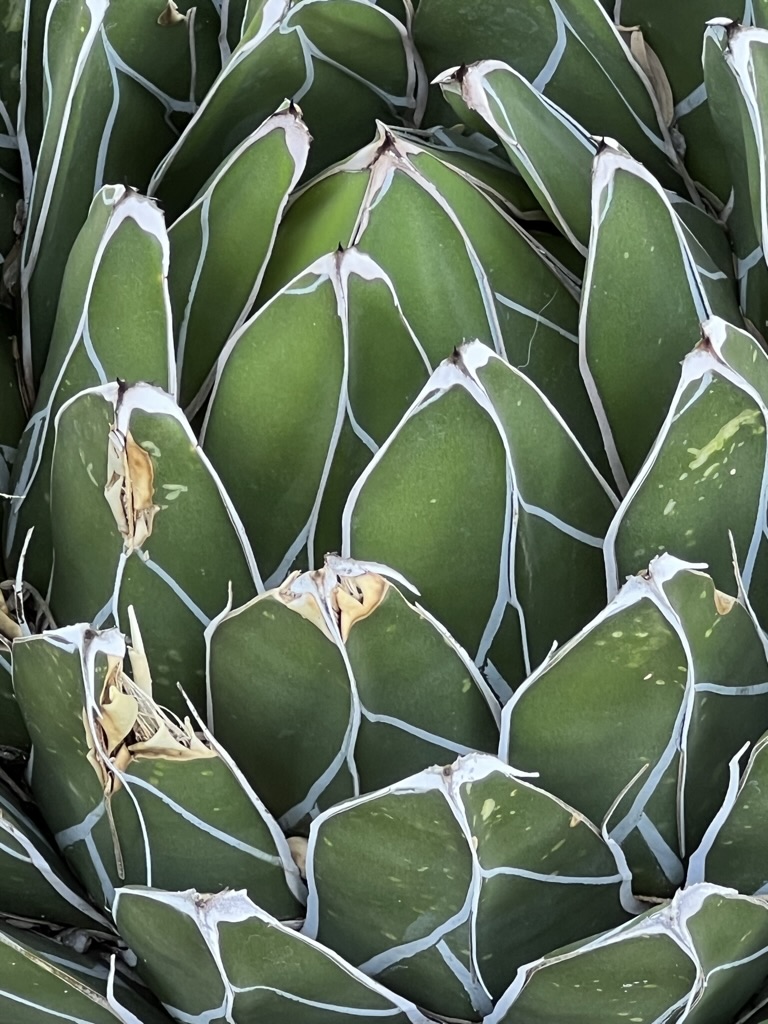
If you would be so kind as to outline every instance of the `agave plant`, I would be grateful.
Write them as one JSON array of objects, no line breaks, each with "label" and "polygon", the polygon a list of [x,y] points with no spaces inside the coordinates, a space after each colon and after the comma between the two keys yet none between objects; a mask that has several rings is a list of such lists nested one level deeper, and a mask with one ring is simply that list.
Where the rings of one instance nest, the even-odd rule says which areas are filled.
[{"label": "agave plant", "polygon": [[768,3],[661,4],[658,0],[475,0],[177,0],[0,0],[0,488],[3,504],[0,598],[0,1020],[9,1024],[325,1024],[386,1019],[396,1024],[652,1024],[761,1024],[768,1016]]}]

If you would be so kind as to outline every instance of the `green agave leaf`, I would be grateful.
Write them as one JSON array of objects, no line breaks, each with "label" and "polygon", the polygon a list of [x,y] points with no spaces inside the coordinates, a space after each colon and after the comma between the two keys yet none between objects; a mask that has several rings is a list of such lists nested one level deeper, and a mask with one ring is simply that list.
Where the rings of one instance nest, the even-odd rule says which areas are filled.
[{"label": "green agave leaf", "polygon": [[4,558],[14,572],[29,530],[34,527],[34,537],[25,556],[25,578],[43,594],[47,594],[52,568],[52,538],[50,516],[50,477],[54,443],[54,419],[64,403],[84,389],[114,380],[150,380],[173,393],[176,381],[170,301],[166,279],[169,266],[169,244],[161,212],[153,202],[122,186],[106,186],[95,196],[87,219],[72,249],[63,280],[49,354],[34,406],[19,447],[9,488],[15,496],[6,510]]},{"label": "green agave leaf", "polygon": [[244,22],[248,9],[253,6],[248,0],[221,0],[220,9],[221,26],[219,39],[222,67],[226,65],[231,57],[233,51],[237,46],[243,36]]},{"label": "green agave leaf", "polygon": [[355,1024],[362,1019],[383,1018],[396,1024],[428,1024],[427,1018],[412,1004],[390,992],[342,960],[338,955],[271,917],[248,899],[245,893],[228,891],[204,896],[193,891],[171,893],[149,888],[125,887],[117,890],[113,911],[119,930],[139,959],[138,969],[175,1019],[227,1020],[240,1024],[266,1019],[274,1024]]},{"label": "green agave leaf", "polygon": [[375,142],[318,178],[291,204],[278,235],[259,300],[265,301],[316,259],[341,245],[358,247],[378,263],[391,280],[404,313],[433,366],[449,355],[452,348],[469,339],[479,338],[527,375],[557,408],[597,464],[609,472],[599,428],[578,371],[578,292],[573,280],[515,220],[476,175],[381,124]]},{"label": "green agave leaf", "polygon": [[397,129],[397,137],[411,142],[415,145],[432,153],[440,160],[458,169],[471,179],[476,186],[487,189],[496,202],[501,203],[518,220],[547,223],[539,202],[528,187],[524,179],[503,155],[503,150],[488,137],[477,132],[470,132],[460,125],[451,128],[437,127],[426,129]]},{"label": "green agave leaf", "polygon": [[595,158],[592,197],[592,226],[580,316],[580,352],[584,377],[601,424],[613,474],[623,490],[635,479],[662,426],[679,379],[679,362],[700,340],[700,322],[716,314],[738,322],[740,317],[735,295],[725,274],[709,261],[698,243],[677,216],[675,209],[655,179],[638,163],[612,147],[604,146]]},{"label": "green agave leaf", "polygon": [[174,224],[169,233],[171,256],[168,285],[172,303],[177,349],[180,404],[193,416],[209,392],[213,367],[228,337],[244,322],[256,298],[280,218],[289,196],[304,168],[309,150],[310,136],[296,107],[279,110],[231,152],[193,205]]},{"label": "green agave leaf", "polygon": [[4,0],[0,5],[0,26],[3,30],[0,34],[0,102],[4,111],[0,115],[6,124],[15,125],[19,99],[22,53],[22,35],[26,4],[23,0]]},{"label": "green agave leaf", "polygon": [[[56,314],[56,301],[70,250],[85,220],[94,194],[108,181],[129,181],[143,191],[155,166],[173,144],[180,128],[196,108],[217,68],[208,66],[205,34],[214,44],[218,26],[212,5],[202,5],[192,18],[163,19],[156,0],[90,0],[74,5],[67,0],[55,0],[49,7],[45,23],[45,39],[42,61],[44,80],[44,128],[29,193],[21,272],[24,369],[31,392],[37,384],[45,363]],[[27,139],[21,152],[30,177],[31,156]],[[139,125],[142,143],[134,144]],[[198,28],[204,37],[198,47]]]},{"label": "green agave leaf", "polygon": [[578,123],[516,71],[500,61],[486,60],[447,72],[437,80],[447,100],[454,103],[458,115],[464,107],[476,113],[493,131],[546,213],[581,254],[586,256],[590,221],[589,198],[593,159],[599,145]]},{"label": "green agave leaf", "polygon": [[452,67],[490,58],[510,65],[548,99],[559,105],[591,134],[615,138],[669,187],[679,187],[682,168],[656,96],[641,68],[622,41],[614,25],[597,0],[551,0],[532,9],[527,3],[512,13],[504,0],[480,0],[472,5],[470,18],[466,7],[451,0],[420,0],[414,24],[415,41],[431,79]]},{"label": "green agave leaf", "polygon": [[743,583],[760,616],[768,607],[762,568],[765,551],[766,507],[766,434],[768,361],[757,341],[715,317],[702,325],[703,341],[683,362],[681,378],[662,428],[642,468],[629,489],[606,535],[605,554],[609,593],[629,574],[643,569],[650,557],[667,550],[691,560],[706,560],[716,586],[727,591],[731,581],[733,557],[742,569]]},{"label": "green agave leaf", "polygon": [[[419,124],[423,108],[425,83],[421,64],[406,28],[398,19],[368,0],[302,0],[298,5],[288,0],[266,0],[258,6],[240,42],[186,131],[156,170],[149,189],[162,200],[172,221],[190,204],[200,188],[230,152],[287,97],[300,105],[314,140],[307,171],[315,173],[364,144],[374,119]],[[339,118],[343,118],[343,131],[339,131]]]},{"label": "green agave leaf", "polygon": [[6,619],[7,608],[4,601],[0,605],[0,617],[2,624],[3,635],[0,635],[0,752],[15,757],[29,749],[29,737],[13,693],[11,659],[11,645],[4,633],[17,633],[14,621]]},{"label": "green agave leaf", "polygon": [[486,1020],[486,1024],[535,1024],[566,1019],[574,1024],[592,1024],[595,1020],[685,1021],[689,1024],[716,1024],[731,1019],[758,986],[764,974],[768,955],[768,907],[764,900],[738,895],[734,891],[705,884],[679,891],[671,902],[612,931],[582,943],[560,950],[520,968],[517,977]]},{"label": "green agave leaf", "polygon": [[[528,379],[478,342],[465,346],[438,368],[413,405],[355,484],[344,512],[343,555],[390,564],[421,591],[426,605],[480,664],[501,670],[500,690],[505,696],[545,657],[554,642],[567,639],[604,605],[601,541],[614,510],[615,498],[557,412]],[[554,607],[551,594],[561,595]]]},{"label": "green agave leaf", "polygon": [[473,754],[446,768],[432,768],[379,791],[329,809],[312,823],[307,858],[309,893],[305,931],[405,997],[417,999],[427,1011],[454,1019],[475,1019],[491,1010],[491,1000],[502,995],[519,965],[557,945],[626,919],[621,898],[628,885],[627,870],[593,825],[568,806],[534,786],[492,756]]},{"label": "green agave leaf", "polygon": [[[274,297],[229,340],[216,369],[216,378],[202,433],[202,442],[240,514],[269,586],[279,585],[293,567],[316,567],[324,551],[339,549],[338,529],[343,505],[357,476],[406,410],[432,371],[428,358],[403,314],[392,281],[370,257],[352,249],[319,259]],[[239,443],[243,435],[251,438],[248,447]]]},{"label": "green agave leaf", "polygon": [[281,586],[218,618],[208,630],[209,723],[219,740],[231,751],[245,776],[285,827],[292,827],[337,800],[395,782],[401,775],[476,749],[494,750],[498,743],[498,704],[465,653],[430,615],[410,603],[376,569],[388,570],[329,557],[324,570],[292,576]]},{"label": "green agave leaf", "polygon": [[117,973],[113,955],[109,969],[94,957],[76,953],[73,949],[31,931],[14,928],[4,924],[0,929],[0,1009],[3,1019],[19,1024],[58,1024],[63,1020],[86,1024],[168,1024],[169,1018],[148,995]]},{"label": "green agave leaf", "polygon": [[739,38],[743,30],[726,19],[715,19],[707,28],[704,37],[703,66],[708,108],[717,131],[724,159],[708,163],[727,166],[730,180],[731,197],[722,214],[732,239],[736,258],[735,266],[739,287],[740,304],[746,316],[764,336],[768,333],[768,268],[763,250],[759,219],[761,179],[761,160],[754,95],[736,66],[736,53],[743,53],[744,47],[740,46],[733,50],[730,40]]},{"label": "green agave leaf", "polygon": [[[117,884],[158,884],[173,890],[193,885],[210,892],[235,884],[244,888],[268,910],[282,918],[296,917],[304,898],[303,887],[285,838],[224,750],[206,733],[196,733],[190,719],[177,719],[154,702],[146,658],[140,644],[129,650],[134,676],[133,680],[123,671],[125,644],[115,629],[97,634],[81,626],[36,636],[20,644],[15,682],[24,714],[34,715],[32,788],[44,813],[56,805],[51,823],[58,842],[86,884],[92,899],[109,907]],[[46,683],[54,672],[70,685],[52,701]],[[66,761],[71,771],[61,774],[61,761]],[[131,627],[135,638],[139,633],[134,619]]]},{"label": "green agave leaf", "polygon": [[763,851],[766,843],[765,789],[768,764],[766,757],[768,734],[764,734],[754,745],[741,778],[739,770],[739,758],[746,748],[741,749],[730,764],[730,784],[723,803],[689,861],[688,878],[692,884],[703,880],[736,888],[743,892],[764,895],[768,890],[768,873],[764,869]]},{"label": "green agave leaf", "polygon": [[[678,4],[671,8],[659,0],[622,0],[619,6],[611,0],[608,12],[624,25],[634,27],[626,30],[625,40],[642,65],[652,62],[648,73],[652,83],[662,76],[669,91],[668,102],[673,121],[678,149],[683,153],[688,170],[697,183],[703,186],[723,204],[728,201],[732,183],[728,173],[730,154],[725,160],[719,158],[713,134],[715,127],[713,120],[712,101],[702,68],[702,37],[708,20],[718,18],[748,20],[753,5],[745,5],[743,0],[705,0],[694,5]],[[646,53],[650,45],[653,54]]]},{"label": "green agave leaf", "polygon": [[159,703],[183,715],[187,709],[175,685],[181,680],[196,708],[204,707],[204,629],[226,603],[228,591],[238,603],[251,598],[261,587],[256,564],[235,510],[178,406],[168,394],[146,383],[127,387],[118,383],[85,390],[66,403],[56,416],[56,433],[51,472],[51,506],[54,567],[51,580],[50,607],[57,622],[89,621],[96,627],[124,622],[129,604],[143,623],[147,653],[153,666]]},{"label": "green agave leaf", "polygon": [[683,822],[682,847],[689,855],[697,847],[728,791],[730,761],[746,743],[757,741],[768,721],[768,650],[764,636],[745,595],[741,592],[738,600],[716,589],[710,577],[666,554],[653,562],[653,575],[677,617],[685,637],[692,686],[690,707],[682,738],[683,757],[680,818]]},{"label": "green agave leaf", "polygon": [[110,929],[108,921],[87,902],[57,853],[26,812],[20,801],[8,785],[0,781],[0,910],[3,914],[30,919],[38,919],[55,924],[88,929]]}]

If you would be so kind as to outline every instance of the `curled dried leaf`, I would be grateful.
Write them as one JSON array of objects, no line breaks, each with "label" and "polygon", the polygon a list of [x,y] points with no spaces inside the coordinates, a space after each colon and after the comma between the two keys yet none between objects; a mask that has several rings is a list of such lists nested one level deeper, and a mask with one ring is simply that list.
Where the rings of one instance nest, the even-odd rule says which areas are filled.
[{"label": "curled dried leaf", "polygon": [[288,837],[287,842],[293,859],[298,869],[302,879],[306,879],[306,866],[308,843],[306,838],[299,836]]},{"label": "curled dried leaf", "polygon": [[620,31],[628,42],[631,53],[645,74],[650,84],[657,102],[665,126],[670,127],[674,120],[674,100],[672,91],[669,81],[659,58],[647,43],[640,28],[636,26],[630,27],[621,27]]},{"label": "curled dried leaf", "polygon": [[125,435],[113,425],[109,435],[107,465],[107,482],[104,493],[124,542],[125,552],[129,553],[142,546],[151,535],[154,517],[159,508],[154,503],[154,467],[150,453],[135,442],[129,430]]},{"label": "curled dried leaf", "polygon": [[181,14],[176,3],[172,0],[168,0],[167,5],[157,19],[157,24],[162,27],[175,25],[187,22],[187,15]]},{"label": "curled dried leaf", "polygon": [[355,623],[368,617],[379,605],[384,598],[390,585],[382,576],[370,572],[354,577],[339,577],[337,585],[332,592],[337,606],[342,639],[345,643],[352,627]]},{"label": "curled dried leaf", "polygon": [[736,602],[736,598],[721,591],[715,590],[714,598],[716,609],[719,615],[726,615],[731,611]]}]

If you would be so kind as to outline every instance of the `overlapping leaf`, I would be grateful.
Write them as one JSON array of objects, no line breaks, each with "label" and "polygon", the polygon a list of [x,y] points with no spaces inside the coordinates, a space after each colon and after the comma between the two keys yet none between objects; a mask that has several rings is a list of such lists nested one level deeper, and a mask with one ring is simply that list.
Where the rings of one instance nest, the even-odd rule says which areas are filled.
[{"label": "overlapping leaf", "polygon": [[601,425],[614,476],[624,489],[636,476],[661,427],[679,379],[679,362],[699,342],[701,322],[716,313],[738,324],[740,317],[732,281],[712,260],[678,216],[660,186],[642,166],[611,147],[604,147],[594,161],[591,232],[580,318],[581,364]]},{"label": "overlapping leaf", "polygon": [[[277,112],[233,150],[189,209],[173,225],[168,235],[171,253],[169,283],[177,350],[180,404],[192,414],[206,397],[213,365],[230,334],[243,323],[254,302],[284,206],[305,165],[311,139],[297,109],[292,107]],[[235,262],[229,258],[233,252],[239,255]]]},{"label": "overlapping leaf", "polygon": [[420,590],[425,604],[481,665],[486,665],[504,695],[544,658],[554,642],[565,640],[605,603],[601,544],[615,507],[615,498],[567,427],[541,392],[523,375],[479,343],[471,343],[441,365],[355,485],[344,512],[344,554],[393,566]]},{"label": "overlapping leaf", "polygon": [[59,1024],[63,1020],[86,1024],[168,1024],[169,1018],[146,992],[124,980],[116,970],[114,956],[108,969],[95,957],[83,955],[42,935],[4,925],[0,929],[0,1012],[4,1020],[36,1024]]},{"label": "overlapping leaf", "polygon": [[501,996],[519,965],[557,945],[624,920],[621,898],[627,871],[591,823],[574,810],[531,784],[492,756],[472,755],[447,768],[432,768],[378,792],[330,809],[312,823],[306,869],[310,890],[305,931],[404,996],[417,999],[428,1011],[453,1019],[475,1019],[491,1010],[491,999]]},{"label": "overlapping leaf", "polygon": [[[367,140],[375,119],[419,125],[423,105],[424,79],[421,64],[405,25],[370,0],[304,0],[296,4],[288,0],[267,0],[254,8],[241,40],[186,131],[155,172],[149,189],[162,200],[172,221],[191,203],[199,189],[233,149],[288,97],[301,106],[314,141],[308,167],[313,173],[344,157]],[[340,116],[345,126],[341,133],[336,126]]]},{"label": "overlapping leaf", "polygon": [[[144,189],[156,164],[170,148],[207,89],[219,61],[213,7],[200,5],[193,17],[163,18],[155,0],[90,0],[74,5],[65,0],[55,0],[47,10],[42,60],[44,83],[44,127],[32,177],[32,158],[27,137],[22,154],[28,166],[27,222],[22,255],[21,282],[24,369],[30,390],[36,387],[44,366],[54,325],[57,297],[69,252],[86,218],[94,195],[106,182],[123,181]],[[140,125],[142,145],[136,145],[136,129]],[[31,97],[24,97],[24,117]]]},{"label": "overlapping leaf", "polygon": [[124,887],[117,892],[113,910],[119,929],[139,958],[139,970],[177,1021],[225,1019],[237,1024],[263,1019],[278,1024],[355,1024],[365,1018],[383,1019],[394,1024],[428,1024],[428,1020],[414,1005],[384,989],[331,951],[276,921],[240,892],[225,892],[214,895]]},{"label": "overlapping leaf", "polygon": [[578,370],[578,323],[577,292],[572,275],[550,258],[544,249],[510,215],[508,204],[492,194],[483,181],[482,164],[475,175],[431,149],[380,125],[375,141],[346,162],[318,177],[291,205],[281,226],[260,299],[272,296],[313,261],[341,244],[358,248],[373,258],[390,278],[403,311],[433,365],[450,355],[452,348],[475,337],[490,346],[531,379],[553,403],[594,460],[608,470],[599,429]]},{"label": "overlapping leaf", "polygon": [[735,52],[743,56],[746,47],[738,44],[734,53],[730,38],[741,39],[743,30],[728,21],[717,19],[708,26],[704,36],[703,65],[708,107],[722,145],[723,160],[714,162],[727,165],[731,181],[731,191],[722,215],[728,227],[734,248],[740,303],[745,314],[764,336],[768,330],[768,267],[763,249],[762,232],[759,222],[760,169],[761,157],[754,95],[750,86],[736,69]]},{"label": "overlapping leaf", "polygon": [[[216,379],[202,434],[202,442],[240,514],[262,571],[271,585],[280,584],[292,567],[318,567],[325,551],[338,550],[340,513],[355,479],[388,436],[432,371],[428,357],[405,317],[390,278],[372,259],[352,249],[321,258],[282,290],[228,342],[217,367]],[[247,447],[240,444],[242,436],[250,438]]]},{"label": "overlapping leaf", "polygon": [[425,611],[411,604],[374,568],[330,557],[323,571],[291,576],[282,586],[217,619],[208,633],[209,718],[216,735],[232,754],[248,779],[287,828],[340,799],[392,783],[404,775],[477,749],[494,750],[498,741],[498,705],[466,654]]},{"label": "overlapping leaf", "polygon": [[685,559],[706,561],[717,586],[726,591],[730,586],[734,553],[741,570],[745,588],[760,617],[768,610],[768,589],[762,567],[766,556],[766,510],[768,471],[766,456],[766,427],[768,388],[768,359],[760,346],[750,335],[715,318],[702,325],[703,340],[683,362],[682,375],[663,424],[644,465],[628,491],[606,537],[606,561],[609,591],[614,593],[620,581],[643,568],[658,552],[670,551]]},{"label": "overlapping leaf", "polygon": [[54,561],[49,602],[56,621],[125,625],[126,608],[132,604],[141,623],[160,703],[183,714],[187,712],[175,685],[180,681],[197,708],[204,708],[204,629],[225,605],[230,586],[236,602],[248,600],[261,588],[256,564],[236,512],[178,406],[166,392],[144,383],[127,388],[118,383],[86,390],[67,402],[58,413],[51,474],[51,508]]},{"label": "overlapping leaf", "polygon": [[768,906],[764,900],[742,896],[731,890],[700,884],[679,892],[673,901],[613,931],[548,955],[521,968],[517,977],[486,1020],[486,1024],[527,1024],[566,1019],[573,1024],[588,1024],[613,1017],[629,1021],[685,1021],[689,1024],[713,1024],[731,1019],[758,986],[768,964]]},{"label": "overlapping leaf", "polygon": [[717,591],[702,570],[667,555],[656,560],[645,575],[632,578],[603,612],[528,679],[503,710],[501,755],[519,769],[538,772],[541,785],[599,822],[606,821],[611,837],[625,849],[637,891],[644,894],[670,894],[683,878],[682,857],[693,852],[728,790],[729,762],[745,743],[758,739],[768,723],[768,704],[764,684],[768,666],[763,636],[747,606]]},{"label": "overlapping leaf", "polygon": [[50,519],[50,480],[55,416],[64,403],[83,389],[119,379],[128,381],[149,380],[174,393],[176,385],[170,300],[166,281],[169,265],[169,244],[161,213],[153,202],[121,186],[107,186],[97,194],[67,263],[50,350],[33,410],[23,434],[9,489],[15,495],[6,512],[4,555],[9,567],[15,570],[30,527],[36,530],[25,560],[25,578],[46,595],[52,569],[52,543]]},{"label": "overlapping leaf", "polygon": [[431,79],[452,67],[490,58],[506,62],[532,84],[534,88],[573,116],[591,134],[614,137],[669,187],[684,187],[672,167],[681,168],[659,101],[643,70],[622,41],[610,18],[597,0],[550,0],[534,8],[527,4],[511,11],[505,0],[481,0],[473,5],[471,18],[452,0],[420,0],[414,24],[415,39]]},{"label": "overlapping leaf", "polygon": [[[25,639],[14,648],[14,686],[33,739],[32,790],[59,843],[95,902],[109,907],[118,884],[156,884],[174,890],[194,885],[205,891],[217,891],[231,884],[246,888],[261,905],[283,919],[297,915],[304,891],[285,838],[226,753],[209,735],[196,733],[189,719],[180,720],[155,703],[146,658],[140,645],[130,650],[134,679],[122,669],[126,646],[116,629],[98,634],[80,625]],[[45,683],[53,672],[60,682],[55,694]]]}]

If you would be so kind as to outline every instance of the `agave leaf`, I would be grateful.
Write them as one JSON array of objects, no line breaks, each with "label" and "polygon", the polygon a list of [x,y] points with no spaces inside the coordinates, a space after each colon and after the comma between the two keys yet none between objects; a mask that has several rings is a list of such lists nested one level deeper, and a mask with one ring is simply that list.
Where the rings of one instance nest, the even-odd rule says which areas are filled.
[{"label": "agave leaf", "polygon": [[233,150],[192,206],[173,225],[169,233],[171,254],[169,283],[177,347],[180,404],[193,416],[208,393],[212,368],[228,337],[244,322],[254,302],[285,204],[304,168],[311,140],[297,108],[291,107],[277,112]]},{"label": "agave leaf", "polygon": [[17,342],[14,318],[11,311],[0,307],[0,379],[3,383],[0,404],[0,493],[9,494],[11,489],[10,479],[12,468],[17,456],[17,449],[23,432],[27,417],[21,392]]},{"label": "agave leaf", "polygon": [[[265,0],[252,17],[242,39],[183,136],[157,168],[150,184],[151,193],[160,197],[172,221],[190,205],[199,189],[233,149],[288,97],[301,106],[315,142],[309,157],[308,172],[314,174],[364,143],[375,118],[419,124],[423,102],[424,80],[421,65],[408,32],[401,22],[369,0],[305,0],[297,5],[287,0]],[[339,117],[345,129],[339,132]]]},{"label": "agave leaf", "polygon": [[22,35],[26,5],[25,0],[4,0],[0,6],[0,26],[2,30],[0,37],[0,100],[3,110],[2,119],[15,126],[19,98],[22,52]]},{"label": "agave leaf", "polygon": [[768,734],[764,734],[755,744],[740,779],[738,757],[734,757],[730,767],[730,786],[721,807],[703,837],[700,845],[690,857],[688,879],[690,884],[705,880],[718,884],[732,886],[742,892],[764,895],[768,884],[768,874],[764,869],[762,854],[766,840],[765,813]]},{"label": "agave leaf", "polygon": [[[37,385],[45,363],[56,314],[56,302],[69,252],[88,214],[93,195],[108,181],[127,181],[144,190],[152,170],[178,136],[173,115],[191,116],[215,69],[205,69],[204,48],[198,53],[196,29],[204,24],[202,17],[182,18],[178,25],[159,20],[157,0],[91,0],[75,6],[65,0],[55,0],[47,11],[43,60],[45,81],[45,124],[29,196],[21,272],[24,368],[30,391]],[[136,122],[140,122],[142,145],[135,145]],[[208,17],[208,33],[215,31],[213,19]]]},{"label": "agave leaf", "polygon": [[[742,569],[744,586],[760,615],[768,608],[761,559],[765,557],[766,496],[766,418],[768,411],[759,382],[766,379],[767,358],[753,338],[715,318],[703,324],[703,342],[684,361],[680,381],[661,431],[615,517],[606,538],[605,553],[609,592],[614,593],[620,580],[641,569],[657,553],[668,550],[689,560],[706,560],[717,587],[726,591],[731,584],[733,555]],[[730,365],[729,353],[745,345],[750,357],[746,361],[742,350],[739,364]]]},{"label": "agave leaf", "polygon": [[438,82],[446,98],[454,103],[460,116],[463,107],[476,112],[498,137],[512,162],[516,166],[547,214],[582,255],[586,256],[590,221],[589,197],[593,159],[599,144],[583,128],[520,74],[501,61],[482,61],[444,73]]},{"label": "agave leaf", "polygon": [[35,1024],[58,1024],[62,1019],[76,1021],[80,1024],[168,1024],[169,1018],[148,994],[115,972],[114,956],[109,970],[99,959],[78,953],[64,945],[37,933],[4,925],[0,930],[0,1011],[4,1019]]},{"label": "agave leaf", "polygon": [[[284,836],[223,749],[207,734],[197,734],[189,719],[177,719],[153,701],[151,678],[136,671],[137,659],[146,664],[142,646],[130,650],[136,680],[124,672],[125,643],[116,629],[97,634],[81,625],[27,639],[14,652],[15,685],[23,711],[32,720],[33,758],[31,786],[57,841],[97,903],[110,906],[116,884],[156,884],[175,889],[195,885],[212,892],[234,883],[243,887],[267,909],[283,918],[294,918],[303,900],[303,888]],[[66,683],[53,698],[45,682],[53,671]]]},{"label": "agave leaf", "polygon": [[36,529],[25,559],[25,578],[44,594],[48,591],[52,565],[52,540],[50,518],[50,477],[56,415],[64,403],[85,388],[116,380],[150,380],[173,393],[176,383],[170,303],[166,280],[169,263],[169,245],[161,213],[153,202],[121,186],[105,186],[94,199],[87,220],[74,245],[65,271],[49,355],[31,416],[23,434],[10,485],[15,496],[6,513],[4,553],[8,566],[15,570],[30,527]]},{"label": "agave leaf", "polygon": [[626,872],[594,826],[576,811],[531,784],[492,756],[473,754],[446,768],[432,768],[377,792],[329,809],[311,824],[306,871],[310,890],[305,931],[407,998],[416,998],[429,1011],[449,1018],[472,1019],[487,1012],[512,979],[518,966],[553,946],[626,919],[621,900]]},{"label": "agave leaf", "polygon": [[502,711],[500,756],[520,770],[537,772],[541,786],[608,828],[610,836],[623,847],[633,874],[635,890],[644,895],[669,895],[682,880],[677,787],[680,768],[680,732],[690,710],[692,680],[686,638],[651,568],[647,576],[632,577],[605,610],[525,681]]},{"label": "agave leaf", "polygon": [[[611,147],[604,147],[595,159],[592,198],[592,227],[580,318],[580,351],[584,376],[599,418],[614,475],[624,490],[636,476],[661,427],[678,383],[680,360],[699,342],[701,322],[716,313],[739,322],[739,311],[727,278],[714,265],[700,269],[696,262],[704,252],[679,219],[662,189],[640,164]],[[715,288],[724,281],[726,288]]]},{"label": "agave leaf", "polygon": [[703,65],[708,107],[719,137],[732,184],[732,197],[722,214],[734,244],[740,303],[745,314],[764,336],[768,333],[768,267],[764,255],[759,221],[761,166],[760,144],[757,132],[754,96],[736,69],[736,53],[743,52],[744,47],[731,48],[731,39],[740,37],[740,28],[724,19],[718,19],[709,24],[704,35]]},{"label": "agave leaf", "polygon": [[467,656],[431,617],[405,599],[397,588],[372,568],[330,557],[324,570],[289,577],[283,585],[216,619],[208,631],[209,723],[222,743],[232,752],[244,774],[285,827],[291,827],[340,799],[395,782],[402,775],[476,749],[493,750],[498,742],[498,705]]},{"label": "agave leaf", "polygon": [[608,933],[550,954],[521,968],[515,980],[486,1019],[486,1024],[533,1024],[544,1021],[566,1019],[576,1024],[590,1024],[609,1015],[622,1019],[673,1020],[709,1024],[731,1019],[759,984],[768,958],[768,908],[763,900],[739,895],[732,891],[703,883],[678,892],[672,902]]},{"label": "agave leaf", "polygon": [[145,383],[127,387],[112,383],[81,392],[62,407],[56,417],[56,434],[51,473],[51,508],[54,561],[49,604],[57,622],[89,621],[96,626],[125,623],[126,609],[131,604],[144,627],[145,643],[153,667],[159,702],[183,715],[187,712],[175,685],[181,680],[196,707],[204,707],[204,629],[225,604],[230,587],[236,601],[249,600],[261,587],[255,562],[237,514],[178,406],[168,394]]},{"label": "agave leaf", "polygon": [[16,624],[7,618],[7,607],[3,599],[0,604],[0,752],[7,755],[18,756],[19,752],[26,752],[29,748],[29,737],[13,693],[11,658],[11,645],[5,634],[9,631],[8,626],[12,629]]},{"label": "agave leaf", "polygon": [[728,201],[731,187],[728,171],[731,165],[730,153],[725,160],[713,158],[713,103],[702,68],[702,37],[708,20],[716,18],[748,20],[753,5],[746,7],[742,0],[706,0],[695,5],[677,4],[671,8],[660,0],[622,0],[620,7],[611,0],[609,12],[626,27],[625,41],[639,58],[652,47],[652,59],[663,67],[673,104],[674,131],[690,175],[723,205]]},{"label": "agave leaf", "polygon": [[220,18],[221,24],[219,39],[222,67],[226,65],[230,59],[233,52],[242,38],[246,15],[250,6],[249,0],[221,0]]},{"label": "agave leaf", "polygon": [[432,153],[440,160],[459,169],[479,187],[484,188],[518,220],[547,223],[539,202],[528,187],[524,179],[504,156],[501,147],[485,136],[476,132],[470,132],[459,125],[451,128],[435,127],[428,129],[398,129],[396,137],[407,140]]},{"label": "agave leaf", "polygon": [[[678,619],[684,635],[692,683],[690,707],[682,738],[683,753],[680,816],[684,829],[681,836],[682,848],[688,855],[697,847],[728,791],[730,761],[746,743],[757,740],[768,721],[768,650],[764,636],[744,595],[736,599],[716,589],[711,577],[666,554],[653,562],[653,578],[663,592]],[[700,784],[705,777],[708,785]]]},{"label": "agave leaf", "polygon": [[240,1024],[262,1019],[279,1024],[356,1024],[362,1017],[384,1017],[396,1024],[428,1024],[427,1018],[406,1000],[394,995],[323,947],[272,918],[239,891],[204,896],[193,891],[171,893],[149,888],[125,887],[118,890],[112,909],[120,931],[138,957],[140,972],[176,1020],[225,1019]]},{"label": "agave leaf", "polygon": [[[491,646],[496,643],[506,661],[502,675],[512,687],[546,656],[553,642],[565,640],[605,603],[600,573],[602,539],[616,500],[556,411],[527,379],[479,343],[472,343],[440,366],[353,488],[344,513],[343,554],[394,566],[423,594],[425,604],[480,664],[498,659]],[[553,608],[552,592],[561,598]]]},{"label": "agave leaf", "polygon": [[671,167],[682,169],[657,98],[644,72],[622,41],[614,25],[597,0],[552,0],[536,9],[535,17],[525,6],[512,14],[504,0],[481,0],[473,6],[471,20],[454,0],[420,0],[414,24],[415,40],[431,79],[448,68],[492,58],[510,65],[548,99],[559,105],[591,134],[614,137],[669,187],[680,187],[681,180]]},{"label": "agave leaf", "polygon": [[108,921],[87,902],[57,853],[42,834],[10,787],[0,781],[0,912],[7,915],[80,928],[110,928]]},{"label": "agave leaf", "polygon": [[608,469],[597,423],[578,371],[577,322],[577,292],[572,278],[534,241],[476,176],[405,136],[381,125],[374,143],[315,180],[290,206],[279,232],[259,300],[264,301],[316,259],[341,244],[360,248],[377,262],[392,281],[402,309],[433,366],[466,340],[478,338],[523,371],[554,404],[595,461]]},{"label": "agave leaf", "polygon": [[[217,367],[215,384],[202,432],[202,442],[242,518],[269,586],[279,584],[294,566],[315,568],[323,552],[339,548],[338,522],[351,485],[423,385],[431,369],[423,349],[404,316],[390,278],[370,258],[353,249],[320,258],[257,313],[228,342]],[[238,443],[243,434],[251,439],[248,447]]]}]

